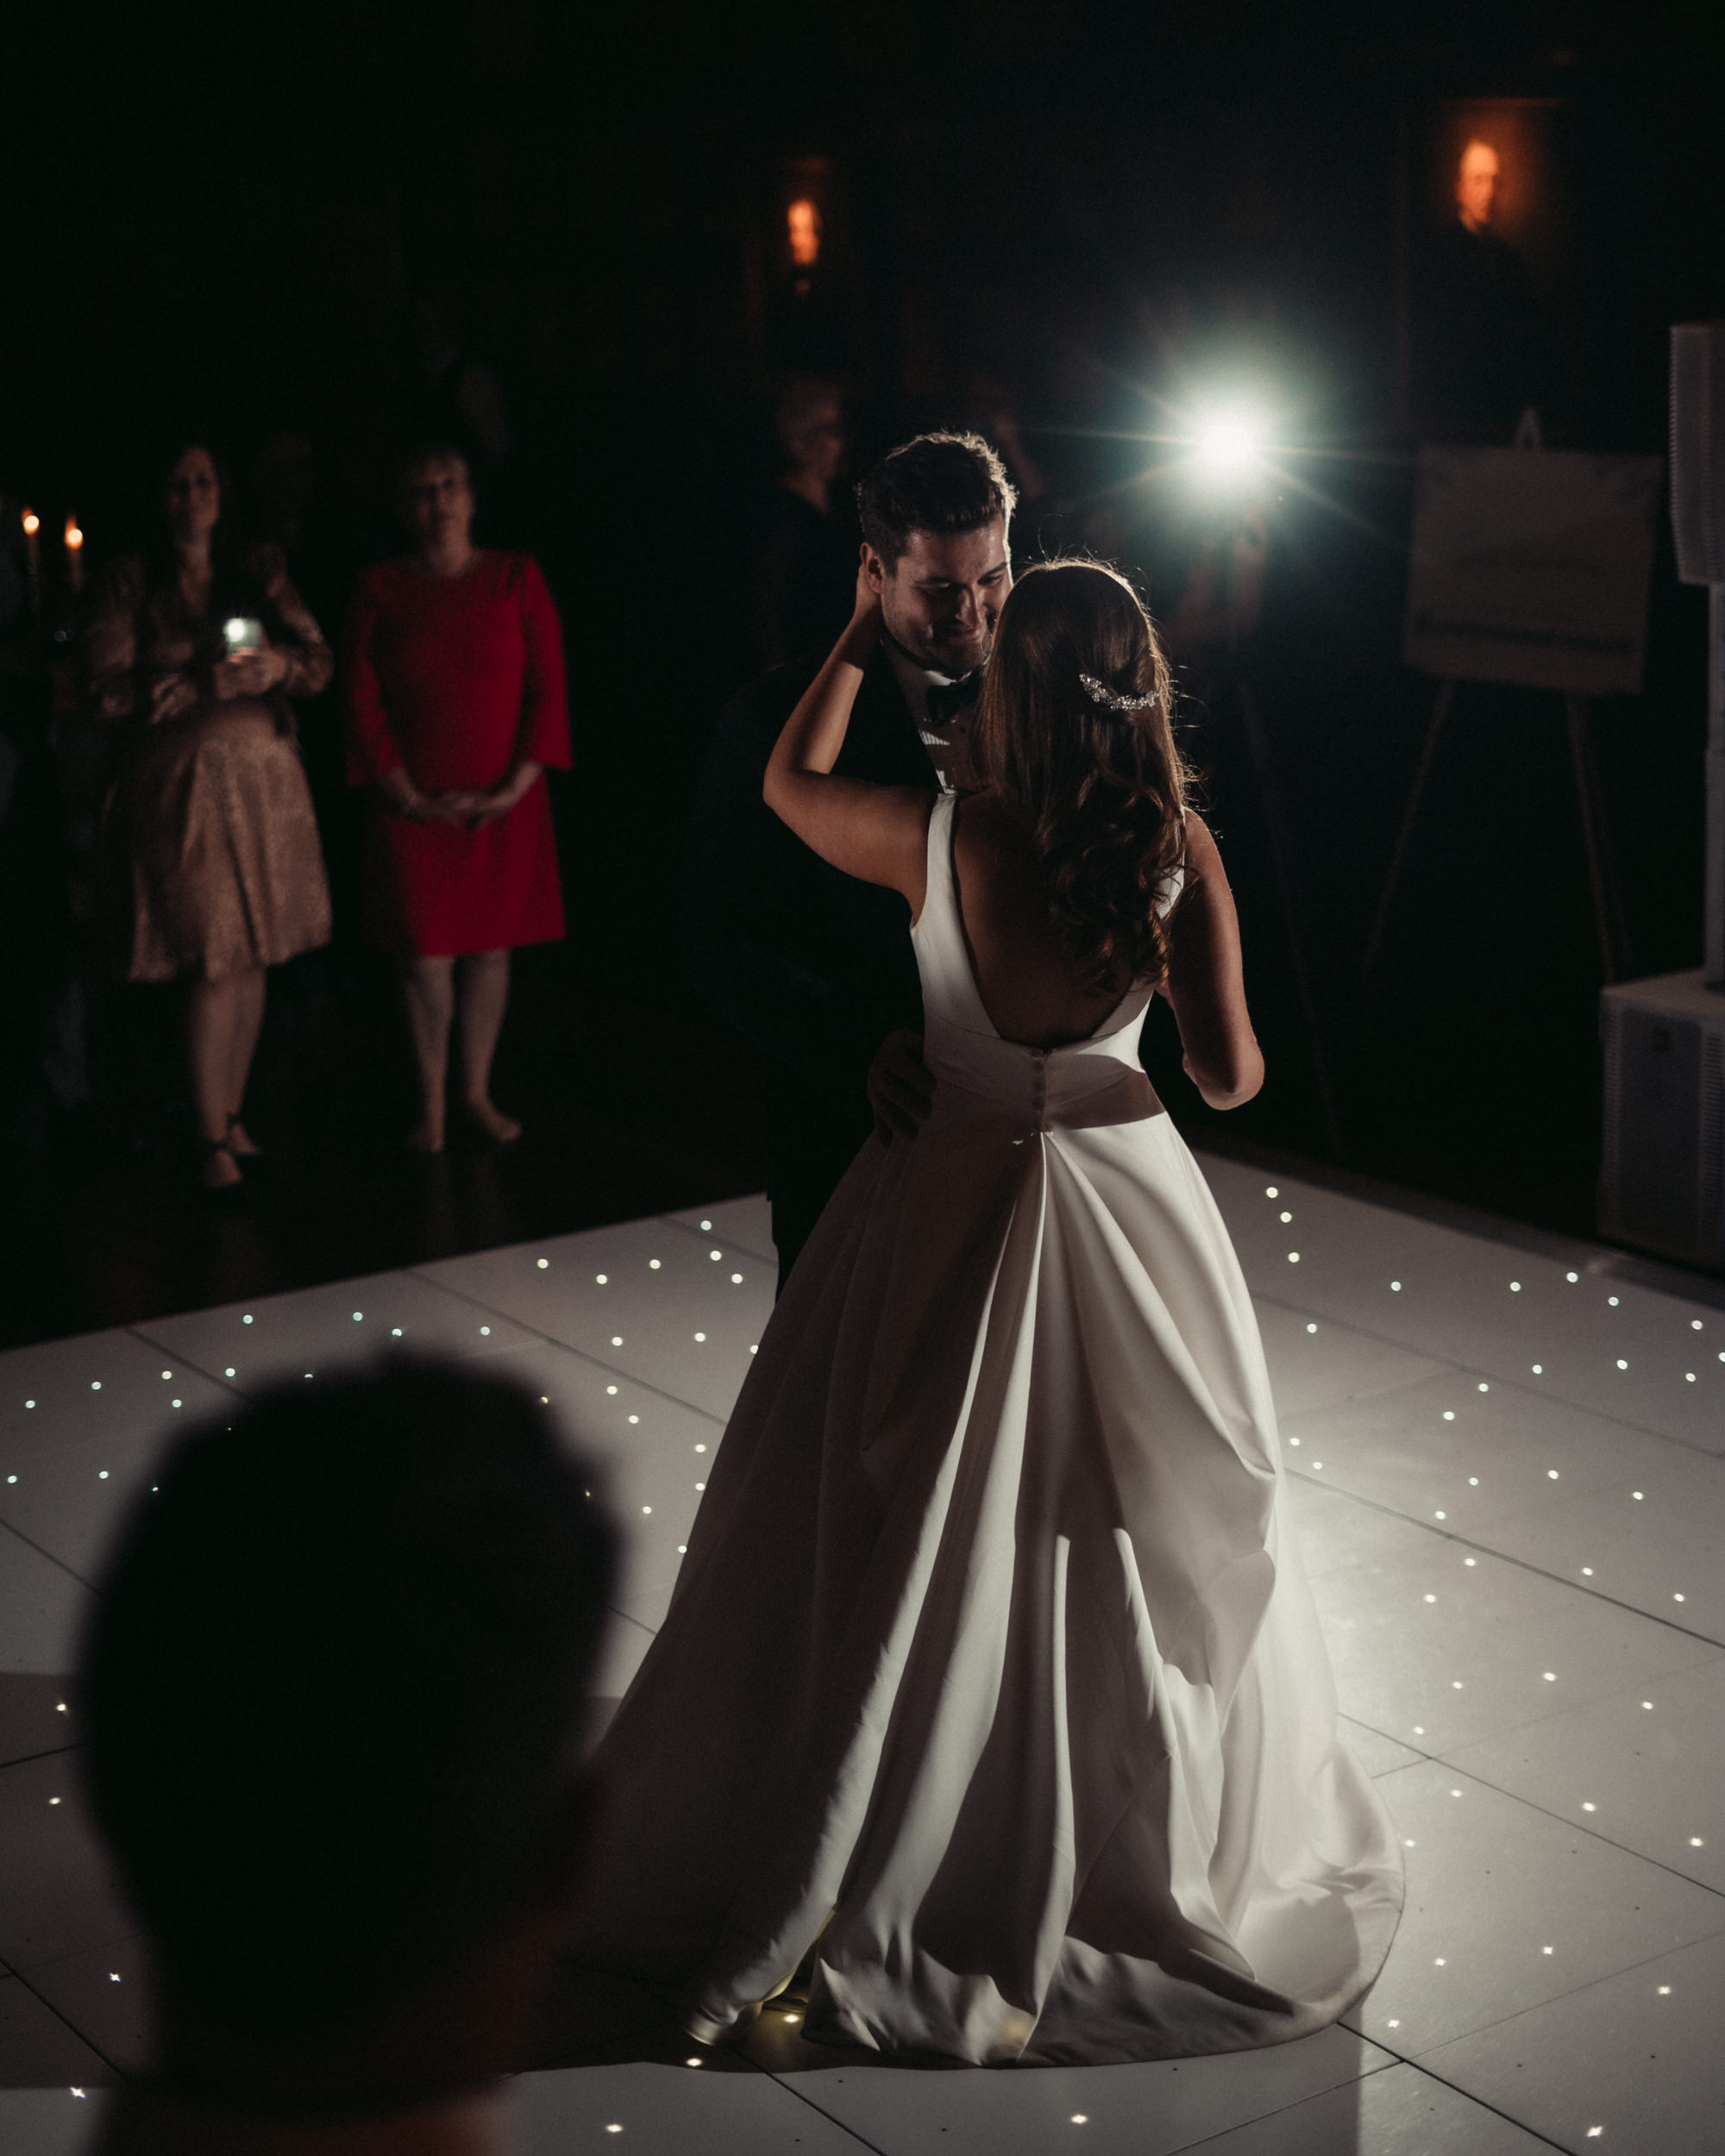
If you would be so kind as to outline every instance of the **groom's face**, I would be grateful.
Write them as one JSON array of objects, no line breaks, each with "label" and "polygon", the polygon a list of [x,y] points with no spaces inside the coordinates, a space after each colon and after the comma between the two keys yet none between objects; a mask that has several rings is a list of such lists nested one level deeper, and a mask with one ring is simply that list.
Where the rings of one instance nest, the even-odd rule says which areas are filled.
[{"label": "groom's face", "polygon": [[903,650],[928,670],[957,678],[982,665],[988,655],[996,619],[1012,582],[1006,522],[998,518],[975,530],[953,535],[913,530],[897,561],[889,567],[875,549],[864,547],[864,570],[881,600],[885,629]]}]

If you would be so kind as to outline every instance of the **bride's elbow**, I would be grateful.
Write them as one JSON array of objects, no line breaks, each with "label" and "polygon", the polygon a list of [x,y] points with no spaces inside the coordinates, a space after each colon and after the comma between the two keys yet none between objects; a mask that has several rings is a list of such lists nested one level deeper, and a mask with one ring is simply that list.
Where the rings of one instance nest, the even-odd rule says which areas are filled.
[{"label": "bride's elbow", "polygon": [[1194,1070],[1189,1062],[1188,1071],[1195,1079],[1208,1106],[1226,1112],[1247,1104],[1261,1091],[1265,1075],[1263,1057],[1254,1043],[1249,1053],[1232,1061],[1225,1070]]},{"label": "bride's elbow", "polygon": [[1226,1097],[1213,1101],[1212,1105],[1226,1109],[1233,1109],[1244,1106],[1255,1098],[1261,1090],[1264,1081],[1264,1073],[1261,1065],[1256,1075],[1230,1093]]}]

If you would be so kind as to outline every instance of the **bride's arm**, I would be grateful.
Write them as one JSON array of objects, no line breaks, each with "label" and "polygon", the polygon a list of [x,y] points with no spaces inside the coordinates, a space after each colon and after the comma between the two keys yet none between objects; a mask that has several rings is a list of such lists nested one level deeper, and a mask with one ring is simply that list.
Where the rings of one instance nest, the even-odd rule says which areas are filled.
[{"label": "bride's arm", "polygon": [[854,877],[900,891],[918,914],[925,896],[928,815],[932,793],[920,788],[884,786],[833,774],[866,667],[880,639],[879,600],[859,577],[857,605],[850,622],[786,723],[768,762],[763,789],[766,803],[801,840],[826,862]]},{"label": "bride's arm", "polygon": [[1163,988],[1175,1012],[1182,1045],[1184,1067],[1208,1105],[1220,1110],[1238,1106],[1254,1097],[1263,1085],[1264,1067],[1245,1002],[1237,914],[1214,840],[1199,816],[1189,811],[1185,821],[1187,887],[1172,918],[1169,973]]}]

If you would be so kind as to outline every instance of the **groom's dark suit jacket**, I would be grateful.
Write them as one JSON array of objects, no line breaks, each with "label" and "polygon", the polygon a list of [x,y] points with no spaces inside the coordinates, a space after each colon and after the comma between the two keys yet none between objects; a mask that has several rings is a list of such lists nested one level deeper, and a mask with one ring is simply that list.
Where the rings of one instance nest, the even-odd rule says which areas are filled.
[{"label": "groom's dark suit jacket", "polygon": [[[898,1026],[921,1030],[921,1000],[906,902],[899,893],[858,881],[823,862],[766,806],[762,792],[767,761],[779,732],[826,655],[807,653],[748,684],[720,713],[704,773],[692,829],[686,889],[686,925],[696,988],[766,1059],[777,1090],[770,1106],[768,1175],[781,1277],[872,1124],[864,1087],[869,1064],[884,1037]],[[886,655],[878,651],[865,672],[836,772],[875,782],[934,787],[938,780]]]}]

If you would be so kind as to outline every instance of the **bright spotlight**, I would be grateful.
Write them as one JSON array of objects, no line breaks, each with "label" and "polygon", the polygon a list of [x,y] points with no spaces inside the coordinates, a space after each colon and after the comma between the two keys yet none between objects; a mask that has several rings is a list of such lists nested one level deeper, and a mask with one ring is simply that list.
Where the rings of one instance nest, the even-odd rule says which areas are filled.
[{"label": "bright spotlight", "polygon": [[1200,423],[1194,434],[1195,461],[1204,475],[1216,481],[1237,480],[1249,475],[1259,464],[1265,441],[1265,431],[1260,417],[1249,411],[1235,410],[1212,415]]}]

